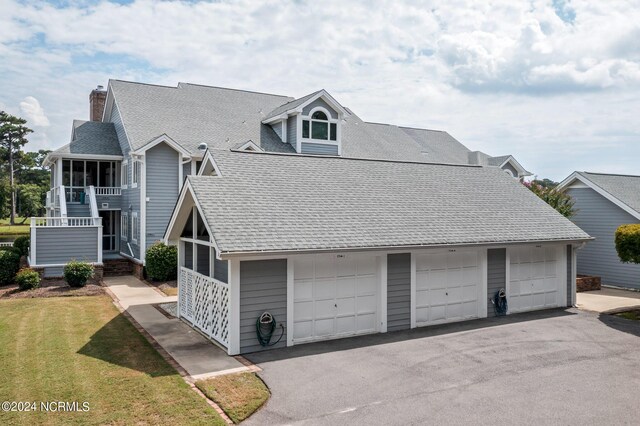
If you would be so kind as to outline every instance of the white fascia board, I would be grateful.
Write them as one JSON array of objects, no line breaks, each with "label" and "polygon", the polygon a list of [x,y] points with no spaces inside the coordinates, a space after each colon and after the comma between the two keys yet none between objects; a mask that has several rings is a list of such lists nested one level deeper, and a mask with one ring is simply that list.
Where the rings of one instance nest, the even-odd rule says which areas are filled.
[{"label": "white fascia board", "polygon": [[499,167],[501,168],[505,166],[507,163],[511,163],[513,167],[515,167],[518,171],[520,176],[531,176],[532,174],[525,169],[513,156],[509,156]]},{"label": "white fascia board", "polygon": [[254,150],[258,152],[264,152],[264,150],[253,142],[254,141],[249,140],[244,144],[239,147],[238,150],[245,150],[250,147]]},{"label": "white fascia board", "polygon": [[266,119],[262,121],[262,124],[274,124],[280,121],[287,119],[288,115],[288,112],[285,112],[285,113]]},{"label": "white fascia board", "polygon": [[171,218],[164,235],[163,240],[166,242],[177,239],[175,237],[171,239],[171,234],[173,233],[178,215],[182,208],[187,193],[189,193],[203,221],[209,235],[211,243],[216,250],[217,256],[219,259],[220,253],[219,248],[207,221],[202,208],[192,188],[189,180],[186,180],[184,184],[179,198],[174,208]]},{"label": "white fascia board", "polygon": [[295,112],[301,113],[304,108],[316,100],[321,98],[333,108],[338,114],[340,119],[344,115],[350,115],[348,111],[343,107],[327,92],[323,89],[314,96],[295,108]]},{"label": "white fascia board", "polygon": [[51,153],[45,158],[50,161],[57,158],[68,159],[76,159],[93,160],[120,161],[124,159],[124,157],[120,155],[111,155],[89,154],[85,154],[69,153],[59,154]]},{"label": "white fascia board", "polygon": [[148,150],[152,148],[161,143],[165,143],[171,147],[178,152],[179,152],[184,156],[182,157],[191,158],[191,153],[186,150],[179,144],[167,135],[163,134],[153,139],[137,150],[132,152],[131,155],[142,155]]},{"label": "white fascia board", "polygon": [[574,172],[567,178],[560,183],[556,188],[560,191],[565,191],[570,185],[572,183],[577,180],[584,184],[617,206],[637,219],[640,220],[640,213],[594,183],[584,176],[577,172]]},{"label": "white fascia board", "polygon": [[220,170],[213,156],[209,150],[207,150],[204,155],[203,158],[202,163],[199,170],[197,175],[201,177],[204,173],[205,167],[208,163],[211,165],[215,171],[217,176],[220,177],[221,175]]}]

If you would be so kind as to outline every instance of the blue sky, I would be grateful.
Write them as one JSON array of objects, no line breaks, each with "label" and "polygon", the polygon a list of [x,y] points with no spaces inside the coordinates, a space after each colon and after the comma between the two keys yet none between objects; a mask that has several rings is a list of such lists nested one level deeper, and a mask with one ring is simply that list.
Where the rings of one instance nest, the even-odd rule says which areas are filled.
[{"label": "blue sky", "polygon": [[31,148],[56,148],[69,141],[72,118],[87,119],[90,89],[113,78],[174,85],[181,81],[300,96],[324,87],[364,120],[446,130],[471,149],[495,155],[513,154],[528,169],[540,176],[560,180],[574,170],[640,174],[640,7],[637,1],[476,1],[301,1],[174,2],[149,0],[112,2],[78,0],[43,2],[0,0],[0,108],[27,118],[34,131]]}]

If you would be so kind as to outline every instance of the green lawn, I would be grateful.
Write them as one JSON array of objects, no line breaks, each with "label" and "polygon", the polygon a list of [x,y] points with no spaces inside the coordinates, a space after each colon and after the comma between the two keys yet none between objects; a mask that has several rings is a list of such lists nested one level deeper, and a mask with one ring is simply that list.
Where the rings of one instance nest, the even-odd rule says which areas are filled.
[{"label": "green lawn", "polygon": [[0,412],[0,424],[21,424],[25,425],[46,424],[205,424],[224,425],[225,423],[215,411],[183,381],[179,375],[112,304],[110,298],[103,296],[70,298],[22,299],[0,301],[0,401],[42,401],[89,402],[89,412]]},{"label": "green lawn", "polygon": [[239,423],[247,418],[263,405],[270,396],[270,393],[264,382],[253,373],[238,373],[219,376],[196,382],[196,386],[210,399],[216,402],[235,424]]},{"label": "green lawn", "polygon": [[22,222],[23,218],[15,218],[16,225],[13,226],[9,225],[10,219],[0,219],[0,236],[7,235],[20,235],[29,234],[30,224],[29,218],[23,225],[19,225],[20,222]]}]

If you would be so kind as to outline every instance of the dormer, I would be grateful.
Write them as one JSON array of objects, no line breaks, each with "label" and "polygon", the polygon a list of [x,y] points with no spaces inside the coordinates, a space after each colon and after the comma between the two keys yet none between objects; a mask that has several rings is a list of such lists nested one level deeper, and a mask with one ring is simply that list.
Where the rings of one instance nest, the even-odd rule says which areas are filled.
[{"label": "dormer", "polygon": [[332,97],[324,89],[284,104],[268,114],[262,123],[270,125],[278,135],[283,143],[289,143],[297,153],[305,154],[338,156],[342,154],[341,133],[342,118],[349,113]]}]

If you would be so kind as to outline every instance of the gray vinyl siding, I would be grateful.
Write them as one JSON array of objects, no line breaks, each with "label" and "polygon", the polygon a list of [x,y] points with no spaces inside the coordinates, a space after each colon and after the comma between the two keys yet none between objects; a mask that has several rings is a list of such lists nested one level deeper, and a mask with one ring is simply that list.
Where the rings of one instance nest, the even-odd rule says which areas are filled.
[{"label": "gray vinyl siding", "polygon": [[509,163],[506,163],[502,168],[502,170],[508,170],[512,172],[515,177],[518,177],[519,175],[518,171]]},{"label": "gray vinyl siding", "polygon": [[301,154],[330,155],[338,156],[338,146],[336,145],[323,144],[313,143],[309,143],[303,142],[301,145]]},{"label": "gray vinyl siding", "polygon": [[572,268],[572,250],[573,250],[571,245],[567,245],[567,302],[567,306],[573,306],[573,296],[574,294],[572,290],[573,273]]},{"label": "gray vinyl siding", "polygon": [[[287,302],[287,259],[277,259],[275,260],[245,261],[240,262],[240,352],[245,353],[286,346]],[[256,321],[264,311],[271,312],[277,323],[277,327],[272,338],[272,343],[279,338],[282,332],[281,323],[285,328],[285,334],[277,345],[266,347],[262,347],[259,343],[256,336]]]},{"label": "gray vinyl siding", "polygon": [[64,267],[45,267],[44,270],[44,277],[47,278],[58,278],[63,277],[63,273]]},{"label": "gray vinyl siding", "polygon": [[128,255],[131,255],[128,245],[132,248],[134,258],[140,259],[140,253],[139,246],[131,241],[132,239],[131,233],[132,213],[138,212],[139,221],[141,217],[140,206],[140,193],[139,188],[131,188],[133,163],[130,153],[130,144],[125,131],[125,126],[123,122],[116,102],[114,102],[109,120],[114,126],[122,153],[125,161],[128,161],[128,180],[129,184],[127,189],[122,189],[122,194],[120,198],[121,210],[128,213],[128,232],[127,239],[121,239],[120,244],[120,251]]},{"label": "gray vinyl siding", "polygon": [[146,204],[146,244],[147,248],[155,242],[163,238],[166,229],[178,197],[178,175],[179,157],[177,152],[166,144],[162,143],[147,151],[145,155],[146,171],[146,196],[148,200]]},{"label": "gray vinyl siding", "polygon": [[506,289],[506,249],[502,248],[503,249],[487,249],[487,317],[495,316],[495,306],[492,301],[496,293],[501,289]]},{"label": "gray vinyl siding", "polygon": [[228,283],[228,261],[215,258],[214,261],[214,278],[225,283]]},{"label": "gray vinyl siding", "polygon": [[67,217],[91,217],[91,212],[89,204],[67,203]]},{"label": "gray vinyl siding", "polygon": [[281,122],[279,122],[272,125],[271,126],[271,127],[275,133],[279,136],[280,140],[282,140],[283,132],[282,133],[283,123]]},{"label": "gray vinyl siding", "polygon": [[36,258],[35,260],[37,265],[57,264],[63,264],[68,262],[73,259],[91,262],[98,262],[98,227],[40,227],[36,229]]},{"label": "gray vinyl siding", "polygon": [[310,111],[317,107],[322,107],[326,109],[329,113],[333,119],[337,119],[338,115],[336,111],[329,106],[323,99],[320,98],[315,100],[308,105],[304,108],[303,107],[302,115],[307,116],[309,115]]},{"label": "gray vinyl siding", "polygon": [[190,161],[189,163],[185,164],[184,163],[182,167],[183,169],[183,182],[186,180],[187,176],[191,175],[195,175],[195,171],[192,172],[192,169]]},{"label": "gray vinyl siding", "polygon": [[[122,208],[122,196],[117,196],[97,195],[96,198],[98,210],[118,210]],[[103,208],[102,204],[105,203],[109,205],[104,207]]]},{"label": "gray vinyl siding", "polygon": [[411,253],[404,254],[390,254],[387,258],[387,330],[390,331],[409,329],[411,325]]},{"label": "gray vinyl siding", "polygon": [[297,151],[297,116],[293,116],[288,118],[287,123],[287,135],[288,143],[292,145],[293,149]]},{"label": "gray vinyl siding", "polygon": [[590,188],[570,188],[566,192],[574,198],[577,211],[572,221],[591,236],[596,239],[588,243],[585,247],[577,251],[577,273],[581,275],[590,275],[601,276],[602,284],[640,289],[640,265],[622,263],[619,259],[615,249],[614,236],[616,229],[623,224],[640,223],[637,219],[617,206],[607,199]]}]

